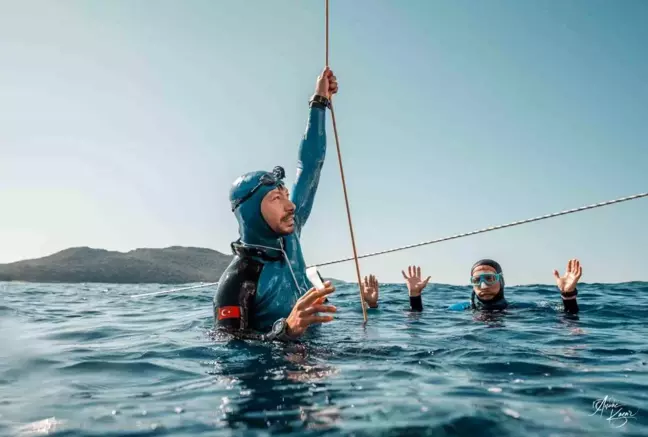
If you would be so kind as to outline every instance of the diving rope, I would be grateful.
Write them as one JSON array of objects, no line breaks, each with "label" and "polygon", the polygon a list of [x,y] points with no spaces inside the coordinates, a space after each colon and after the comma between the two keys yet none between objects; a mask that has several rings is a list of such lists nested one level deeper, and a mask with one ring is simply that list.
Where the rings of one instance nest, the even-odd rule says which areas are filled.
[{"label": "diving rope", "polygon": [[[362,292],[362,283],[357,252],[349,204],[344,173],[335,116],[332,100],[333,95],[330,95],[330,109],[333,127],[337,150],[338,158],[346,209],[353,253],[354,254],[353,258],[349,258],[355,260],[356,273],[359,287],[360,297],[363,314],[364,322],[367,323],[367,312],[365,303]],[[329,0],[326,0],[325,4],[326,34],[325,41],[326,62],[325,64],[328,69],[329,65]]]},{"label": "diving rope", "polygon": [[130,296],[131,298],[135,298],[149,296],[165,294],[181,291],[203,288],[216,285],[219,283],[215,282],[213,283],[209,283],[193,286],[191,286],[160,291],[140,294]]},{"label": "diving rope", "polygon": [[[580,207],[537,217],[482,229],[423,242],[381,251],[358,256],[357,258],[366,258],[403,250],[446,241],[492,231],[511,227],[560,216],[614,204],[637,199],[644,197],[648,197],[648,192],[630,196]],[[313,265],[315,266],[322,266],[335,264],[345,262],[355,258],[345,258]]]},{"label": "diving rope", "polygon": [[[441,242],[511,227],[560,216],[628,201],[646,197],[648,197],[648,192],[598,203],[562,211],[537,217],[473,231],[419,243],[362,255],[355,258],[351,257],[312,265],[307,267],[331,265],[361,258],[366,258],[422,246]],[[180,291],[202,288],[217,285],[218,281],[199,285],[136,295],[131,295],[132,298],[170,293]]]}]

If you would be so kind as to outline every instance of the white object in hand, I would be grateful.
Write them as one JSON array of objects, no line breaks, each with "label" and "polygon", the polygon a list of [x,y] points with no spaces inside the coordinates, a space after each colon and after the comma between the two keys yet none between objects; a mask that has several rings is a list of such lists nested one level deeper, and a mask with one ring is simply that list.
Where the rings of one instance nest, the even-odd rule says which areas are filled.
[{"label": "white object in hand", "polygon": [[325,288],[324,285],[321,280],[316,267],[310,267],[306,269],[306,274],[308,278],[315,288],[319,290],[323,290]]}]

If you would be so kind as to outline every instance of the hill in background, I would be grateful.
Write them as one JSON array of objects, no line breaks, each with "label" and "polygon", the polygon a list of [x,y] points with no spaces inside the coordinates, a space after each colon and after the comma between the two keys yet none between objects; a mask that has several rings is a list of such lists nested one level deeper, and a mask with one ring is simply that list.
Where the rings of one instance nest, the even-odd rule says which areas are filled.
[{"label": "hill in background", "polygon": [[[0,264],[0,281],[53,282],[78,283],[82,282],[121,283],[153,283],[172,284],[202,282],[217,282],[233,257],[211,249],[175,246],[160,249],[138,249],[127,252],[121,252],[85,247],[70,248],[42,258],[27,260],[6,264]],[[331,279],[336,286],[346,283],[339,280]]]},{"label": "hill in background", "polygon": [[85,247],[70,248],[46,257],[0,265],[0,281],[57,282],[157,283],[217,282],[233,257],[211,249],[175,246],[161,249],[137,249],[125,253]]}]

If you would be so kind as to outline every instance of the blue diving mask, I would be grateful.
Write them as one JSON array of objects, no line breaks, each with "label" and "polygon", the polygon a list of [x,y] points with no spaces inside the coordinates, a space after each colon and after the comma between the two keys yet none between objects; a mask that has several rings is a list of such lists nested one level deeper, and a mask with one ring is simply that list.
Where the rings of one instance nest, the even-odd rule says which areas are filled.
[{"label": "blue diving mask", "polygon": [[488,286],[494,285],[499,282],[502,274],[496,273],[484,273],[474,276],[472,276],[470,281],[473,286],[479,286],[482,282]]},{"label": "blue diving mask", "polygon": [[240,205],[252,197],[261,187],[266,186],[274,186],[274,188],[283,187],[285,186],[283,180],[285,177],[285,173],[284,169],[280,166],[276,166],[271,173],[265,173],[259,178],[259,182],[245,195],[239,199],[234,202],[232,206],[232,211],[236,210]]}]

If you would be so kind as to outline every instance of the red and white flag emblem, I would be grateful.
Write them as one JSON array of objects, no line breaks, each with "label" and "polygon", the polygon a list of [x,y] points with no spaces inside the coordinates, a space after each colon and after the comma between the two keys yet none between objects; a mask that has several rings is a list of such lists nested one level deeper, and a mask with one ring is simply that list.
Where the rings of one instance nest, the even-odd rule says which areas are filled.
[{"label": "red and white flag emblem", "polygon": [[240,318],[240,307],[236,306],[226,306],[224,307],[220,307],[218,310],[218,320],[220,320],[232,318]]}]

